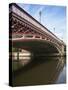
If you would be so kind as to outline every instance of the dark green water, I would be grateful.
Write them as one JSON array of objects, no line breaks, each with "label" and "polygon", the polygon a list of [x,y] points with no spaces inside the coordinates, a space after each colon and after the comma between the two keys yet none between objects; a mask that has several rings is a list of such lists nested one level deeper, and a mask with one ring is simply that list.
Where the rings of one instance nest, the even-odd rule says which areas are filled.
[{"label": "dark green water", "polygon": [[44,57],[34,57],[34,58],[30,60],[32,61],[28,64],[24,66],[21,66],[23,67],[19,70],[15,72],[14,71],[13,78],[13,86],[17,86],[32,85],[42,85],[53,84],[57,84],[66,83],[66,59],[63,57],[46,57],[42,56]]}]

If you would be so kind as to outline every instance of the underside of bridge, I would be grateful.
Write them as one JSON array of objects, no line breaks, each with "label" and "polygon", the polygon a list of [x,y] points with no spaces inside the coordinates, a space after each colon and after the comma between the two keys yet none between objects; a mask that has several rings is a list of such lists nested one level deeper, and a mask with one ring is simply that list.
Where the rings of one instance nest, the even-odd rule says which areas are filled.
[{"label": "underside of bridge", "polygon": [[33,40],[27,39],[29,40],[18,41],[14,41],[13,43],[13,47],[16,48],[24,49],[31,52],[31,53],[36,54],[43,54],[47,55],[48,54],[59,53],[59,52],[56,47],[56,46],[51,43],[40,40]]}]

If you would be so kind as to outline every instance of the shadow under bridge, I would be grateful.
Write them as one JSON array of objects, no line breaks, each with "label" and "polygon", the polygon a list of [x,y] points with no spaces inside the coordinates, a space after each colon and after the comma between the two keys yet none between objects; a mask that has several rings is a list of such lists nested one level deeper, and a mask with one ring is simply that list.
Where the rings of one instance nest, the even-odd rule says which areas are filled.
[{"label": "shadow under bridge", "polygon": [[46,55],[44,56],[50,55],[59,54],[59,52],[55,45],[52,43],[44,40],[32,39],[27,39],[23,40],[17,40],[13,41],[13,47],[23,49],[29,51],[34,55]]}]

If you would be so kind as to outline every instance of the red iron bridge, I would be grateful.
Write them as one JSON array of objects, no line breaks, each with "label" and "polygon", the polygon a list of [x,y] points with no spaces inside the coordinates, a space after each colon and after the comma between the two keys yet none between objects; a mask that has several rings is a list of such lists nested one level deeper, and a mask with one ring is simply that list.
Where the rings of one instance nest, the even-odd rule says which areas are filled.
[{"label": "red iron bridge", "polygon": [[55,35],[44,26],[30,15],[20,7],[16,4],[14,3],[13,3],[9,5],[9,25],[10,23],[9,28],[10,32],[9,30],[10,41],[12,41],[12,47],[14,47],[20,49],[24,49],[29,51],[35,54],[41,54],[39,53],[43,54],[44,53],[46,55],[56,55],[54,54],[62,56],[65,55],[66,46],[64,42],[61,40]]}]

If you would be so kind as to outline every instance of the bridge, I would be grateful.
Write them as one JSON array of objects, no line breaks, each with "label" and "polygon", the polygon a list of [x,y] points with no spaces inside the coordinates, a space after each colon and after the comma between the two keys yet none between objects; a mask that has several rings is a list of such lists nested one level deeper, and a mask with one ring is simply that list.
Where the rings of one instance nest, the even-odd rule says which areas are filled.
[{"label": "bridge", "polygon": [[9,31],[10,41],[12,41],[12,47],[14,47],[18,49],[24,49],[29,51],[35,54],[41,54],[39,53],[43,54],[44,53],[46,55],[54,55],[56,54],[62,56],[65,54],[65,43],[61,40],[55,35],[44,26],[30,15],[24,10],[16,4],[14,3],[13,3],[9,5],[9,21],[10,27],[9,25],[10,33]]}]

